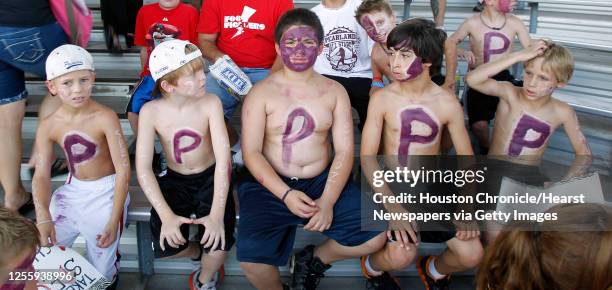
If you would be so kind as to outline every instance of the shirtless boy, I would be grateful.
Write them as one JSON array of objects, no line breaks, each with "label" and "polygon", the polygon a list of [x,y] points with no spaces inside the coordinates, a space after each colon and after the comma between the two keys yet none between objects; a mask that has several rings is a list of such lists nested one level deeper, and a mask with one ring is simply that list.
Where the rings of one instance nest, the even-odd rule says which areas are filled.
[{"label": "shirtless boy", "polygon": [[[365,161],[368,156],[376,156],[382,140],[384,156],[398,156],[400,165],[404,165],[409,155],[441,155],[441,133],[443,128],[447,127],[456,149],[457,155],[473,155],[468,135],[464,125],[462,109],[456,97],[446,90],[433,83],[429,78],[429,71],[433,60],[438,59],[443,52],[443,44],[436,36],[438,31],[431,21],[423,19],[411,19],[400,24],[392,30],[387,39],[387,48],[390,52],[389,59],[394,77],[397,81],[378,91],[371,97],[368,115],[362,136],[361,146],[362,166],[366,174],[372,170],[371,164]],[[476,266],[482,257],[482,250],[477,231],[457,231],[453,232],[420,232],[422,242],[446,242],[448,247],[440,257],[429,256],[420,258],[416,266],[427,289],[436,289],[450,282],[449,274],[463,271]],[[389,242],[384,249],[367,257],[362,257],[362,270],[367,278],[380,289],[400,289],[398,285],[391,287],[394,283],[384,271],[399,270],[410,264],[416,255],[416,235],[409,224],[390,222],[389,239],[393,230],[398,242]],[[395,208],[387,208],[391,211],[403,210]]]},{"label": "shirtless boy", "polygon": [[[513,51],[513,41],[516,36],[523,47],[528,47],[531,41],[527,29],[521,20],[511,13],[516,0],[485,0],[485,8],[483,12],[473,15],[461,24],[457,31],[447,39],[445,44],[446,66],[446,76],[444,86],[454,91],[457,62],[457,45],[469,36],[471,52],[465,52],[463,57],[468,60],[470,70],[494,60],[504,58]],[[467,95],[467,104],[469,124],[471,129],[478,141],[480,154],[486,155],[489,149],[489,122],[495,117],[495,113],[499,99],[490,97],[473,88],[468,88]],[[499,81],[515,81],[513,77],[507,69],[499,72],[493,78]]]},{"label": "shirtless boy", "polygon": [[[566,86],[573,73],[573,58],[567,49],[555,43],[539,40],[527,48],[510,54],[505,58],[483,65],[469,73],[466,78],[469,85],[485,94],[497,96],[501,100],[497,110],[491,146],[490,155],[515,157],[525,162],[531,162],[540,160],[546,149],[549,138],[556,129],[562,124],[576,155],[585,156],[591,156],[591,150],[581,130],[574,110],[566,103],[551,97],[555,89]],[[508,82],[497,81],[488,77],[520,62],[524,62],[524,82],[522,87],[518,87]]]},{"label": "shirtless boy", "polygon": [[[125,221],[129,199],[127,191],[130,172],[130,164],[125,141],[116,113],[109,108],[90,99],[95,76],[92,56],[83,48],[73,45],[62,45],[51,52],[46,62],[47,79],[46,83],[50,93],[58,97],[62,103],[59,109],[41,121],[37,130],[36,143],[36,169],[32,184],[35,201],[37,224],[40,234],[41,245],[58,244],[70,247],[78,236],[82,235],[86,242],[88,261],[110,281],[114,281],[110,289],[116,287],[119,264],[118,255],[118,245]],[[66,182],[51,195],[51,185],[50,174],[54,142],[63,148],[71,172]]]},{"label": "shirtless boy", "polygon": [[282,285],[277,267],[287,263],[293,247],[297,225],[305,224],[304,229],[321,232],[331,239],[316,247],[311,244],[291,258],[292,289],[315,289],[325,270],[335,261],[369,254],[381,248],[385,242],[384,233],[361,231],[360,210],[361,192],[355,184],[347,181],[352,167],[354,146],[351,107],[347,94],[340,84],[324,77],[314,71],[313,66],[317,56],[322,50],[323,30],[315,13],[305,9],[296,9],[288,12],[279,20],[275,33],[276,49],[285,64],[282,69],[255,85],[245,100],[242,111],[242,147],[246,166],[252,176],[246,177],[239,187],[240,213],[237,250],[237,256],[248,279],[258,289],[275,290],[288,289],[288,285]]},{"label": "shirtless boy", "polygon": [[[193,272],[190,277],[190,289],[215,289],[216,281],[212,276],[222,265],[227,254],[234,242],[235,211],[233,197],[230,193],[230,178],[231,170],[229,141],[224,121],[222,103],[216,96],[204,91],[206,78],[203,69],[204,62],[198,47],[184,40],[169,40],[158,45],[151,54],[149,65],[152,77],[156,83],[155,90],[163,96],[147,103],[142,108],[139,121],[139,137],[137,141],[136,164],[139,183],[153,207],[151,211],[151,226],[155,257],[173,258],[186,257],[200,259],[201,269]],[[165,155],[169,156],[167,173],[156,179],[152,169],[153,148],[156,134],[160,139]],[[197,238],[201,243],[191,243],[187,241],[189,237],[189,224],[201,225]],[[189,219],[193,212],[196,219]]]}]

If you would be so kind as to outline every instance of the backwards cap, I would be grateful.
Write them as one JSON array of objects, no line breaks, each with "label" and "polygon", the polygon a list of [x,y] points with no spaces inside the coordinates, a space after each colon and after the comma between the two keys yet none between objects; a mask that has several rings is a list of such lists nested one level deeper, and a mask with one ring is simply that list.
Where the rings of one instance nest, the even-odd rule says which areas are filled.
[{"label": "backwards cap", "polygon": [[168,40],[157,45],[152,52],[149,58],[149,68],[152,78],[156,81],[167,74],[178,69],[189,62],[203,55],[199,49],[189,53],[185,53],[186,46],[191,44],[190,42],[182,40]]},{"label": "backwards cap", "polygon": [[82,47],[70,44],[65,44],[54,49],[49,55],[46,61],[46,79],[51,80],[68,73],[80,70],[89,70],[94,71],[93,59],[90,53],[85,50]]}]

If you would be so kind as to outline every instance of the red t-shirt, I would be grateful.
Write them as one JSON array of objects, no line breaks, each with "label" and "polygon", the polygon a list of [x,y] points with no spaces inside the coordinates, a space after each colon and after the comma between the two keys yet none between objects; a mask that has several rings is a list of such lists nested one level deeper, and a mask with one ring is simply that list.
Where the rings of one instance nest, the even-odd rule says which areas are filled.
[{"label": "red t-shirt", "polygon": [[[163,10],[158,3],[153,3],[142,7],[138,13],[136,21],[134,45],[146,47],[148,56],[150,55],[154,47],[161,42],[172,39],[187,40],[198,46],[198,38],[196,30],[199,15],[197,9],[190,5],[181,3],[172,10]],[[140,76],[150,75],[148,67],[148,57],[147,62]]]},{"label": "red t-shirt", "polygon": [[218,33],[216,44],[220,51],[230,56],[239,67],[258,68],[270,68],[276,57],[274,45],[274,32],[278,19],[288,10],[293,9],[293,0],[206,0],[203,4],[197,31],[204,34],[213,34]]}]

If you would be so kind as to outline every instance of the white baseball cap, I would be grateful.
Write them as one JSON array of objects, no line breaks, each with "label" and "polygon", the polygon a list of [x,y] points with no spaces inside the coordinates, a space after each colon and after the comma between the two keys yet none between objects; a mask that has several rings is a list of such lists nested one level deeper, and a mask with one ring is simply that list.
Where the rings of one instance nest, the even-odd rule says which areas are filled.
[{"label": "white baseball cap", "polygon": [[182,40],[168,40],[157,45],[152,52],[149,58],[149,68],[152,78],[156,81],[165,75],[180,68],[187,63],[197,58],[202,56],[202,52],[198,49],[190,53],[185,53],[186,46],[191,44],[190,42]]},{"label": "white baseball cap", "polygon": [[47,80],[51,80],[68,73],[80,70],[89,70],[94,71],[93,59],[90,53],[85,50],[82,47],[70,44],[65,44],[54,49],[49,55],[46,61],[46,72]]}]

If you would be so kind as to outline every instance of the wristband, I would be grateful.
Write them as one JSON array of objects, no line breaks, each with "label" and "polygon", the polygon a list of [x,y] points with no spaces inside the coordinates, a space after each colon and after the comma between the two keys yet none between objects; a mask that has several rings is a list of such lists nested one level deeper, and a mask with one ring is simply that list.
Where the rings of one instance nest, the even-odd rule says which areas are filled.
[{"label": "wristband", "polygon": [[49,219],[45,220],[44,220],[36,223],[37,227],[39,225],[50,223],[53,223],[53,220]]},{"label": "wristband", "polygon": [[386,85],[382,82],[377,81],[373,81],[371,85],[373,87],[384,88],[385,86]]},{"label": "wristband", "polygon": [[294,190],[293,188],[289,188],[283,195],[281,199],[281,200],[283,203],[285,199],[290,192]]}]

